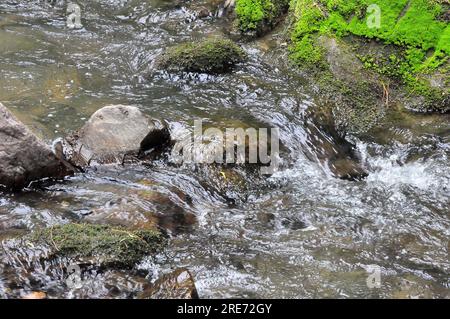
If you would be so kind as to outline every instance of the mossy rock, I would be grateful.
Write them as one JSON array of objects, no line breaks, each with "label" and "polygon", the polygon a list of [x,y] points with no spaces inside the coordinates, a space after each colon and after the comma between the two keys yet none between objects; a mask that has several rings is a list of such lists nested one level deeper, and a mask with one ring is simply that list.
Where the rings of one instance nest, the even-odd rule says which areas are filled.
[{"label": "mossy rock", "polygon": [[289,0],[236,0],[236,5],[235,9],[236,15],[236,24],[240,31],[245,32],[253,32],[257,35],[262,35],[271,30],[276,26],[283,16],[288,11],[289,5]]},{"label": "mossy rock", "polygon": [[[107,267],[120,268],[131,268],[145,256],[151,254],[155,253],[161,249],[166,241],[165,237],[162,233],[152,230],[142,230],[130,231],[124,228],[101,225],[69,223],[69,224],[54,226],[36,231],[18,240],[22,247],[31,247],[34,256],[39,255],[39,260],[52,260],[58,258],[69,258],[78,263],[84,263]],[[42,251],[47,253],[42,255],[36,254],[35,251]]]},{"label": "mossy rock", "polygon": [[366,70],[377,73],[384,78],[386,83],[390,82],[392,97],[407,109],[420,112],[431,112],[446,113],[450,111],[450,61],[443,62],[438,68],[424,71],[419,71],[413,74],[407,71],[409,63],[408,56],[412,52],[396,45],[381,43],[378,41],[361,38],[351,37],[355,52]]},{"label": "mossy rock", "polygon": [[160,58],[158,62],[158,67],[171,72],[191,72],[213,74],[225,73],[229,71],[239,63],[243,62],[246,57],[246,53],[239,46],[229,39],[219,38],[213,38],[197,42],[190,42],[178,45],[168,49]]},{"label": "mossy rock", "polygon": [[356,134],[360,134],[379,124],[383,119],[386,109],[386,100],[383,95],[383,78],[376,73],[366,69],[353,51],[351,45],[347,42],[338,38],[323,35],[314,39],[314,45],[320,46],[323,51],[323,63],[326,67],[319,66],[312,68],[308,66],[307,71],[317,88],[320,98],[317,102],[325,108],[324,112],[328,112],[333,114],[334,122],[338,131]]},{"label": "mossy rock", "polygon": [[[362,45],[356,51],[365,68],[382,76],[390,82],[394,82],[398,87],[399,102],[407,108],[424,112],[432,111],[444,113],[450,110],[448,65],[450,50],[450,29],[446,15],[450,6],[444,1],[412,0],[400,0],[396,1],[384,0],[293,0],[291,4],[291,14],[293,22],[290,51],[292,60],[298,65],[304,67],[320,66],[325,70],[328,66],[323,48],[314,40],[321,36],[343,38],[349,36],[354,36],[377,44],[377,48],[381,53],[382,59],[366,53]],[[380,15],[379,25],[373,25],[377,21],[376,16],[378,8]],[[394,54],[390,53],[394,47]]]}]

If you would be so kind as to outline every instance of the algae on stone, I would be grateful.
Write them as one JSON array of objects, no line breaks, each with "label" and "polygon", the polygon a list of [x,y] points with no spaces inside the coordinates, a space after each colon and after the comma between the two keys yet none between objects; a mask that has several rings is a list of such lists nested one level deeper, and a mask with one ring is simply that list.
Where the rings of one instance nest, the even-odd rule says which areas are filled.
[{"label": "algae on stone", "polygon": [[386,102],[383,96],[383,81],[378,74],[364,69],[363,65],[352,51],[352,47],[346,42],[337,38],[323,35],[314,40],[323,49],[323,65],[328,66],[318,69],[310,68],[308,72],[317,88],[318,96],[318,103],[323,107],[329,109],[325,111],[333,113],[334,123],[339,131],[358,134],[363,133],[380,123],[384,115],[386,106]]},{"label": "algae on stone", "polygon": [[83,260],[92,260],[96,263],[109,266],[130,268],[148,254],[154,253],[161,249],[165,241],[164,235],[156,231],[150,230],[144,230],[130,231],[124,228],[104,225],[82,224],[71,223],[69,224],[54,226],[36,231],[23,239],[34,247],[36,245],[48,248],[49,254],[45,259],[50,259],[60,257],[66,257]]},{"label": "algae on stone", "polygon": [[265,30],[273,28],[283,14],[287,11],[289,4],[289,0],[236,0],[236,6],[235,10],[237,17],[237,24],[239,29],[244,32],[254,31],[259,34],[264,33]]},{"label": "algae on stone", "polygon": [[[448,65],[450,50],[450,30],[447,19],[440,18],[449,8],[449,4],[444,1],[416,0],[400,0],[396,1],[384,0],[291,0],[291,10],[295,20],[291,36],[292,44],[290,48],[292,60],[299,65],[309,67],[323,64],[323,54],[322,49],[316,40],[321,35],[342,37],[351,35],[355,35],[365,39],[373,39],[384,45],[393,45],[399,49],[396,55],[388,57],[389,67],[370,56],[359,55],[365,66],[381,74],[405,84],[409,92],[422,97],[418,106],[412,106],[417,110],[446,112],[450,110],[449,102]],[[433,83],[436,74],[443,74],[448,79],[441,81],[445,84],[438,88]],[[377,25],[376,13],[380,13]]]},{"label": "algae on stone", "polygon": [[169,49],[163,54],[158,63],[160,67],[169,71],[179,71],[205,73],[213,74],[218,73],[224,73],[231,70],[237,64],[243,62],[246,56],[245,52],[239,46],[229,39],[219,38],[212,38],[197,42],[190,42],[178,45]]},{"label": "algae on stone", "polygon": [[[292,36],[294,42],[301,41],[303,37],[318,32],[323,34],[332,32],[341,35],[351,34],[369,38],[375,38],[387,43],[391,43],[411,49],[416,49],[416,56],[409,59],[411,71],[435,67],[447,60],[450,53],[450,30],[447,22],[441,21],[437,18],[444,10],[448,10],[448,5],[440,4],[436,2],[424,0],[400,0],[394,1],[384,0],[292,0],[292,9],[297,19]],[[374,13],[370,8],[375,5],[380,9],[380,25],[373,25],[368,23]],[[426,52],[433,49],[433,54],[428,57]],[[422,54],[422,59],[417,59],[417,54]]]}]

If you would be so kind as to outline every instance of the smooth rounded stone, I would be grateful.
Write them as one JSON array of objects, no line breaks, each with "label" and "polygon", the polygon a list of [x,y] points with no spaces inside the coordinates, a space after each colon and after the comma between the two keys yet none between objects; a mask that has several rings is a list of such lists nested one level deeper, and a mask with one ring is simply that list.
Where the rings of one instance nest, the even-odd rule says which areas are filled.
[{"label": "smooth rounded stone", "polygon": [[122,105],[109,105],[95,112],[84,126],[78,131],[66,138],[63,144],[64,154],[68,161],[79,167],[85,167],[95,163],[99,164],[122,163],[129,157],[137,157],[148,151],[160,148],[170,142],[170,134],[163,124],[159,121],[150,118],[141,112],[137,107]]},{"label": "smooth rounded stone", "polygon": [[199,299],[198,293],[195,284],[192,274],[188,270],[184,268],[180,268],[171,273],[164,275],[160,278],[149,288],[145,290],[140,294],[138,295],[138,299]]},{"label": "smooth rounded stone", "polygon": [[0,185],[4,186],[8,189],[17,190],[28,186],[31,182],[46,178],[54,178],[59,179],[74,173],[73,169],[68,165],[57,158],[50,148],[13,115],[4,105],[0,103]]}]

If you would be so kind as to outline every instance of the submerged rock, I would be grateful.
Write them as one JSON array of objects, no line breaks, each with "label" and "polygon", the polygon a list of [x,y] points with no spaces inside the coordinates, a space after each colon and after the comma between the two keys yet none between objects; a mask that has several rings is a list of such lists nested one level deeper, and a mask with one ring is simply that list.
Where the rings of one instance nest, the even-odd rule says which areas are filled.
[{"label": "submerged rock", "polygon": [[139,230],[133,231],[120,227],[86,224],[71,223],[37,230],[29,234],[19,235],[1,241],[0,258],[0,272],[3,278],[7,278],[8,285],[6,289],[0,289],[0,297],[5,298],[45,298],[45,294],[50,298],[86,298],[94,296],[98,298],[129,298],[147,284],[142,271],[136,265],[145,257],[152,257],[163,249],[167,241],[167,236],[157,231],[151,230]]},{"label": "submerged rock", "polygon": [[170,234],[175,235],[181,232],[190,232],[197,222],[196,217],[192,212],[186,210],[186,206],[192,203],[190,197],[175,187],[167,189],[149,180],[144,180],[138,183],[143,187],[132,188],[128,189],[126,197],[122,197],[108,202],[103,205],[96,207],[83,216],[84,220],[97,224],[105,224],[115,226],[119,226],[134,230],[154,230],[161,229]]},{"label": "submerged rock", "polygon": [[[98,267],[131,268],[145,256],[156,252],[162,248],[165,242],[165,236],[159,232],[151,230],[142,230],[130,231],[124,228],[101,225],[71,223],[63,225],[54,226],[33,232],[29,235],[20,238],[3,241],[3,246],[8,255],[21,262],[28,264],[46,262],[51,262],[57,259],[66,258],[70,259],[73,264],[83,264],[94,265]],[[2,261],[7,265],[7,261]]]},{"label": "submerged rock", "polygon": [[88,212],[84,218],[87,222],[91,223],[114,226],[124,227],[133,230],[158,230],[158,221],[152,212],[148,212],[139,207],[142,206],[141,199],[125,198],[119,198],[115,200],[110,201]]},{"label": "submerged rock", "polygon": [[170,140],[169,132],[161,122],[151,119],[140,111],[137,107],[122,105],[111,105],[103,108],[94,113],[85,125],[78,131],[66,138],[64,148],[65,157],[70,162],[79,167],[84,167],[88,166],[92,163],[104,164],[113,163],[123,163],[127,156],[138,157],[148,151],[163,148]]},{"label": "submerged rock", "polygon": [[[279,140],[276,147],[271,144],[274,140],[269,132],[253,128],[248,124],[240,121],[224,119],[217,122],[207,124],[203,127],[197,126],[195,134],[190,128],[180,125],[174,125],[171,129],[171,134],[173,141],[173,146],[169,158],[169,162],[174,165],[179,165],[194,171],[202,187],[209,192],[219,195],[231,204],[246,199],[250,190],[259,188],[266,180],[266,176],[274,173],[278,169],[279,153]],[[254,125],[262,127],[260,122]],[[266,158],[260,158],[263,152]],[[269,172],[272,166],[274,172]]]},{"label": "submerged rock", "polygon": [[45,178],[61,178],[73,174],[73,170],[70,166],[59,160],[47,145],[46,145],[22,123],[4,106],[0,102],[0,185],[4,185],[6,188],[15,190],[23,188],[27,186],[34,181]]},{"label": "submerged rock", "polygon": [[329,165],[330,170],[331,170],[335,177],[346,180],[355,181],[361,180],[365,178],[369,175],[367,171],[361,164],[358,159],[353,158],[349,157],[331,161]]},{"label": "submerged rock", "polygon": [[138,297],[140,299],[197,299],[199,298],[198,294],[193,277],[190,272],[186,269],[180,268],[171,273],[164,275],[155,282],[152,286],[141,293]]},{"label": "submerged rock", "polygon": [[350,142],[345,138],[345,134],[336,129],[333,116],[326,108],[323,107],[319,110],[310,110],[307,115],[308,120],[304,123],[309,133],[306,140],[308,146],[306,154],[312,161],[317,160],[325,167],[327,167],[333,176],[341,179],[350,180],[361,180],[368,176],[368,173],[361,162],[361,157],[354,144]]},{"label": "submerged rock", "polygon": [[246,56],[245,52],[236,44],[232,40],[221,38],[211,38],[196,43],[192,42],[181,44],[168,49],[160,58],[157,64],[161,68],[171,72],[192,72],[213,74],[229,72],[237,64],[243,62]]}]

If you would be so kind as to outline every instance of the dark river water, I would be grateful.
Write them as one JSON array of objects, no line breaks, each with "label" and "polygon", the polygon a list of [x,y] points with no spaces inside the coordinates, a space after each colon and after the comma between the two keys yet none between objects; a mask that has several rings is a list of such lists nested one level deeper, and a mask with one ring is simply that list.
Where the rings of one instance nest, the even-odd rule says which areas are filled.
[{"label": "dark river water", "polygon": [[[156,219],[170,231],[171,238],[168,248],[158,256],[148,256],[139,266],[152,280],[176,267],[187,267],[193,274],[201,298],[238,297],[289,298],[327,297],[422,298],[450,297],[450,115],[419,115],[394,110],[388,111],[385,127],[360,138],[349,136],[356,145],[370,174],[364,181],[348,181],[334,178],[326,166],[308,156],[312,134],[302,114],[320,105],[320,98],[314,95],[314,84],[287,64],[285,43],[273,34],[256,41],[241,43],[250,60],[230,74],[217,76],[170,75],[155,71],[154,60],[166,48],[178,43],[226,33],[227,22],[216,14],[220,1],[209,1],[117,0],[81,1],[83,29],[71,30],[66,27],[66,6],[62,0],[52,6],[45,1],[1,0],[0,5],[0,101],[48,143],[82,126],[93,112],[108,104],[136,105],[148,115],[168,121],[172,125],[191,126],[196,118],[215,126],[240,125],[279,128],[282,147],[280,171],[269,177],[246,181],[245,189],[221,182],[220,177],[201,170],[158,163],[151,166],[100,167],[67,179],[63,182],[15,194],[0,194],[0,239],[52,225],[88,219],[92,210],[100,220],[103,212],[114,212],[134,223],[150,223]],[[125,272],[106,273],[86,280],[82,288],[70,289],[57,277],[38,269],[31,272],[3,272],[0,265],[0,297],[19,297],[33,290],[46,291],[50,297],[131,297],[142,288],[143,281]],[[372,268],[379,272],[381,282],[375,287],[366,284]],[[196,16],[202,6],[212,10],[213,16],[201,19]],[[231,205],[228,197],[237,199]]]}]

